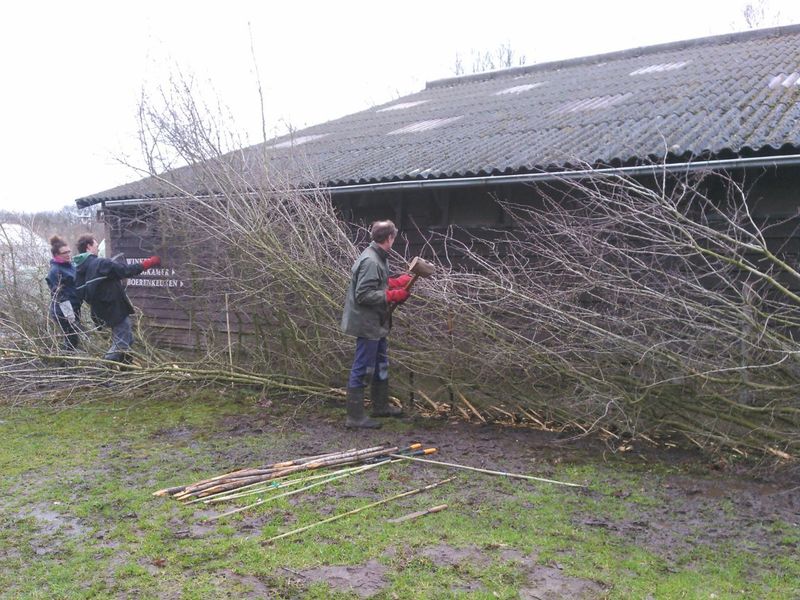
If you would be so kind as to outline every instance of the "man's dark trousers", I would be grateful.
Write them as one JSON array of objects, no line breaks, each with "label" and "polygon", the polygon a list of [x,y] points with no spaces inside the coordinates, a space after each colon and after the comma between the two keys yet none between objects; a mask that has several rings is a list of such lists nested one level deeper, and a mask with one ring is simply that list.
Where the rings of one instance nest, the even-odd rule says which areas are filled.
[{"label": "man's dark trousers", "polygon": [[355,356],[348,383],[349,388],[365,387],[372,381],[388,381],[388,368],[387,341],[386,337],[375,340],[358,337],[356,341],[356,347]]}]

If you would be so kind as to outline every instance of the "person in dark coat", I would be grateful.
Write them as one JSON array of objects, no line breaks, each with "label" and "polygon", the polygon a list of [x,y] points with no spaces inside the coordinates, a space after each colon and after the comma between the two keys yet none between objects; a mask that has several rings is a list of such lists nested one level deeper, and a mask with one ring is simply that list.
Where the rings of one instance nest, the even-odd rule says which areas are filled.
[{"label": "person in dark coat", "polygon": [[76,286],[76,270],[71,260],[71,249],[65,240],[57,235],[50,238],[52,259],[50,261],[50,268],[45,280],[51,293],[51,299],[48,312],[51,319],[57,324],[64,335],[63,350],[69,352],[76,350],[79,346],[80,340],[80,313],[81,303]]},{"label": "person in dark coat", "polygon": [[128,264],[97,256],[99,247],[95,237],[88,234],[81,237],[77,243],[79,254],[75,259],[78,264],[76,281],[83,298],[89,303],[93,320],[100,325],[110,327],[112,332],[112,343],[104,358],[116,362],[131,362],[129,351],[133,343],[133,335],[130,315],[134,313],[133,307],[125,292],[122,280],[139,274],[143,271],[159,266],[161,262],[159,256],[152,256],[137,264]]},{"label": "person in dark coat", "polygon": [[347,388],[347,413],[346,426],[357,428],[379,428],[381,423],[367,416],[364,407],[364,396],[366,385],[371,384],[372,417],[402,416],[402,410],[388,404],[388,369],[387,336],[391,327],[391,317],[389,308],[392,304],[404,302],[410,295],[405,286],[410,279],[409,274],[390,278],[387,257],[397,235],[396,226],[389,220],[375,222],[371,228],[371,243],[356,260],[351,270],[351,281],[347,292],[341,324],[342,329],[345,333],[356,337],[356,348]]}]

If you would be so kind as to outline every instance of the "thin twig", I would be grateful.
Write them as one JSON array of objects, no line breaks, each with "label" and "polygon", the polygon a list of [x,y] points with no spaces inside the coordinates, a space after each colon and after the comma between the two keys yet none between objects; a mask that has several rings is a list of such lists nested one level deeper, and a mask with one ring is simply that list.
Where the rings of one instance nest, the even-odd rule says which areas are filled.
[{"label": "thin twig", "polygon": [[530,480],[572,487],[585,488],[588,486],[578,484],[565,482],[549,479],[527,475],[490,470],[473,467],[452,463],[419,458],[401,455],[391,454],[392,458],[400,458],[407,460],[440,466],[483,473],[493,475],[502,476],[510,478]]},{"label": "thin twig", "polygon": [[401,493],[385,499],[378,501],[369,504],[303,527],[280,534],[268,539],[265,543],[271,543],[277,540],[303,532],[313,528],[363,511],[398,499],[433,489],[454,480],[454,476],[435,483],[416,489]]}]

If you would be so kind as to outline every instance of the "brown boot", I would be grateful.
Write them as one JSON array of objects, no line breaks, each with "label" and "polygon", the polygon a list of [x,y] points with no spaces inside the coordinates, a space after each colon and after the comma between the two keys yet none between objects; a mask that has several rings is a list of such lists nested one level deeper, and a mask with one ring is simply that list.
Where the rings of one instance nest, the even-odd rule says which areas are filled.
[{"label": "brown boot", "polygon": [[388,380],[383,381],[373,381],[371,389],[371,396],[372,406],[371,415],[374,417],[399,417],[403,416],[403,410],[389,404],[388,391]]},{"label": "brown boot", "polygon": [[381,423],[366,416],[364,406],[364,387],[347,388],[347,416],[345,425],[349,428],[363,428],[376,429],[382,427]]}]

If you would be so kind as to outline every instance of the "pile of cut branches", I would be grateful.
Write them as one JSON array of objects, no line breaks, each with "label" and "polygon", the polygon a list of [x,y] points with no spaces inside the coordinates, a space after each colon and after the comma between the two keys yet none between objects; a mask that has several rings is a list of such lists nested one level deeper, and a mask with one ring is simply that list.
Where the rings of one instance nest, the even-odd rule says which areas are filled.
[{"label": "pile of cut branches", "polygon": [[[267,503],[361,474],[381,466],[406,461],[419,462],[449,469],[456,469],[520,480],[525,480],[576,488],[584,488],[581,484],[560,481],[522,474],[491,470],[424,458],[435,453],[435,448],[423,448],[421,443],[413,443],[403,448],[384,444],[368,448],[332,452],[277,462],[257,467],[239,469],[189,484],[160,489],[153,496],[173,498],[187,504],[203,503],[207,505],[238,500],[249,496],[261,495],[257,501],[221,513],[206,520],[212,521],[231,516]],[[388,502],[429,490],[452,481],[456,477],[450,477],[438,482],[403,492],[317,522],[272,537],[268,541],[274,541]],[[391,520],[398,523],[443,510],[448,505],[440,505]]]},{"label": "pile of cut branches", "polygon": [[[677,431],[704,448],[732,448],[744,453],[756,450],[784,459],[800,452],[800,363],[795,340],[800,322],[800,275],[790,254],[770,242],[769,227],[797,228],[799,218],[759,223],[750,213],[747,192],[734,181],[714,173],[714,187],[702,178],[665,180],[660,187],[625,178],[595,178],[582,182],[566,182],[557,190],[552,190],[543,207],[504,205],[515,225],[489,244],[457,244],[454,235],[443,240],[470,258],[471,271],[451,274],[445,294],[423,282],[428,298],[422,318],[438,312],[440,327],[402,330],[414,352],[400,356],[420,373],[449,373],[449,388],[468,394],[473,405],[519,404],[543,417],[546,422],[566,423],[625,436]],[[728,192],[723,196],[706,193],[711,188]]]},{"label": "pile of cut branches", "polygon": [[[770,229],[793,230],[799,226],[797,214],[772,223],[754,218],[745,185],[718,172],[676,176],[655,167],[649,180],[600,175],[532,188],[530,202],[498,202],[508,216],[504,231],[451,231],[429,235],[429,259],[437,264],[437,276],[418,282],[412,300],[397,311],[391,338],[394,394],[414,394],[423,406],[477,420],[491,419],[553,429],[570,427],[581,433],[599,432],[622,441],[631,437],[678,433],[703,448],[766,453],[782,458],[800,455],[800,360],[795,341],[800,327],[800,275],[789,249],[775,246]],[[174,198],[150,207],[162,232],[181,252],[173,258],[189,284],[174,301],[190,314],[202,356],[191,365],[165,350],[146,347],[140,368],[109,374],[77,357],[41,377],[123,382],[130,388],[224,381],[327,396],[340,396],[352,355],[352,343],[338,328],[350,267],[364,241],[363,230],[342,221],[326,194],[290,187],[305,167],[300,159],[277,166],[251,147],[239,153],[228,153],[229,136],[204,123],[188,89],[177,88],[165,112],[143,105],[142,133],[149,171]],[[31,330],[0,314],[0,345],[7,348],[0,373],[12,391],[26,391],[51,346],[20,335]],[[158,163],[157,157],[180,158],[192,166],[209,194],[183,188],[179,177],[159,178],[169,165]],[[411,256],[396,255],[391,258],[395,271]],[[300,178],[315,181],[313,172]]]},{"label": "pile of cut branches", "polygon": [[[187,485],[177,486],[156,491],[153,496],[168,496],[187,503],[202,501],[206,503],[213,503],[292,486],[322,478],[315,486],[371,468],[376,465],[401,459],[392,458],[392,454],[414,456],[434,453],[435,449],[421,450],[421,444],[415,443],[403,449],[382,445],[364,449],[355,449],[339,452],[333,452],[279,462],[254,468],[240,469]],[[335,467],[339,470],[318,475],[309,475],[309,471],[318,471]],[[344,468],[351,465],[361,465],[355,468]],[[309,488],[305,487],[292,493]]]}]

